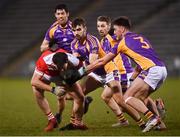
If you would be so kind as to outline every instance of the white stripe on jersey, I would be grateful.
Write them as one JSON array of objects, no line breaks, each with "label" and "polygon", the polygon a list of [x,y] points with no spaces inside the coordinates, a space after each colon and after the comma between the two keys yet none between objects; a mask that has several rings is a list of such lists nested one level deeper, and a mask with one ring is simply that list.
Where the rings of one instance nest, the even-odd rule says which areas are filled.
[{"label": "white stripe on jersey", "polygon": [[68,61],[72,63],[74,65],[72,66],[76,66],[75,67],[79,65],[80,62],[78,58],[71,54],[67,53],[66,53],[68,56]]},{"label": "white stripe on jersey", "polygon": [[46,64],[49,65],[53,64],[52,59],[55,53],[52,53],[44,57],[43,58]]}]

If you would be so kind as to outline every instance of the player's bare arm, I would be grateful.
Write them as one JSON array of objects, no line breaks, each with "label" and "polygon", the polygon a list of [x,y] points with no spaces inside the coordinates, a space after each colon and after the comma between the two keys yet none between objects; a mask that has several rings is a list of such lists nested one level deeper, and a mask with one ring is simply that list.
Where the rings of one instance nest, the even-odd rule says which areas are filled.
[{"label": "player's bare arm", "polygon": [[41,77],[42,79],[42,76],[36,73],[35,72],[31,80],[31,85],[35,87],[36,88],[41,89],[47,91],[51,91],[52,89],[52,87],[50,85],[43,82],[42,83]]},{"label": "player's bare arm", "polygon": [[97,60],[98,58],[98,54],[92,53],[89,55],[89,60],[90,64]]},{"label": "player's bare arm", "polygon": [[116,56],[116,55],[112,53],[108,53],[107,55],[102,58],[96,60],[92,63],[86,67],[86,73],[89,73],[98,68],[105,65],[106,64]]},{"label": "player's bare arm", "polygon": [[53,87],[49,85],[51,84],[47,83],[47,84],[41,80],[42,76],[36,73],[34,73],[34,74],[31,81],[31,85],[36,88],[38,89],[42,89],[41,90],[50,92],[58,96],[62,96],[66,93],[65,86],[59,86]]},{"label": "player's bare arm", "polygon": [[49,41],[48,41],[45,39],[44,39],[40,47],[40,51],[42,52],[48,49],[49,49]]}]

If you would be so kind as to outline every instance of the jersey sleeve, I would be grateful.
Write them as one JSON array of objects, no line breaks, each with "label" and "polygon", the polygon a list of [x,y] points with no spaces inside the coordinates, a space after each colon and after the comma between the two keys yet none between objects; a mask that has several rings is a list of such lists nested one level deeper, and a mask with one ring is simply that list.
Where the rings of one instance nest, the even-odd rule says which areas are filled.
[{"label": "jersey sleeve", "polygon": [[80,64],[80,62],[78,58],[71,54],[67,53],[66,53],[68,56],[68,61],[75,67],[79,66]]},{"label": "jersey sleeve", "polygon": [[116,54],[120,53],[124,48],[125,42],[125,38],[122,39],[122,41],[121,39],[119,43],[118,41],[117,45],[116,43],[112,49],[111,47],[111,53]]},{"label": "jersey sleeve", "polygon": [[56,23],[54,23],[47,31],[45,35],[45,39],[48,41],[51,41],[53,39],[55,31],[56,31],[58,24]]},{"label": "jersey sleeve", "polygon": [[99,40],[95,37],[94,36],[88,35],[88,38],[87,36],[89,43],[90,41],[90,47],[89,52],[94,54],[98,54],[99,50],[100,44]]},{"label": "jersey sleeve", "polygon": [[37,63],[36,61],[36,66],[35,71],[37,74],[42,75],[44,74],[47,68],[47,66],[43,60],[42,59],[41,57],[40,59],[38,59]]}]

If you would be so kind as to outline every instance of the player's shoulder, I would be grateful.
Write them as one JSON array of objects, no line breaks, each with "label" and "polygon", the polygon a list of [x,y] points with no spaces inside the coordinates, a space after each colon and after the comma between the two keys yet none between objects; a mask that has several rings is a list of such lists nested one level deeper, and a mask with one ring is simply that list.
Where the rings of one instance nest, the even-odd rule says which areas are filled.
[{"label": "player's shoulder", "polygon": [[134,39],[136,37],[140,37],[141,35],[133,32],[129,32],[127,33],[126,33],[124,37],[121,39],[125,38],[123,39]]},{"label": "player's shoulder", "polygon": [[87,39],[90,40],[98,40],[98,38],[97,37],[93,35],[88,33],[87,35]]},{"label": "player's shoulder", "polygon": [[41,54],[40,58],[42,58],[52,53],[54,53],[50,50],[46,50]]},{"label": "player's shoulder", "polygon": [[51,26],[50,25],[49,32],[54,31],[58,29],[58,22],[54,22]]},{"label": "player's shoulder", "polygon": [[97,37],[93,35],[89,34],[87,34],[87,41],[88,41],[94,45],[98,45],[99,43],[99,41]]},{"label": "player's shoulder", "polygon": [[113,34],[113,36],[109,34],[107,34],[104,39],[110,42],[117,40],[116,39],[116,38]]},{"label": "player's shoulder", "polygon": [[36,66],[37,68],[41,68],[41,69],[45,67],[46,65],[44,58],[45,57],[51,54],[53,52],[49,50],[47,50],[43,52],[36,62]]},{"label": "player's shoulder", "polygon": [[58,25],[58,21],[56,21],[50,26],[53,27]]},{"label": "player's shoulder", "polygon": [[117,35],[112,35],[108,34],[108,36],[107,34],[104,41],[110,43],[112,47],[117,43],[119,42],[119,41],[116,36]]}]

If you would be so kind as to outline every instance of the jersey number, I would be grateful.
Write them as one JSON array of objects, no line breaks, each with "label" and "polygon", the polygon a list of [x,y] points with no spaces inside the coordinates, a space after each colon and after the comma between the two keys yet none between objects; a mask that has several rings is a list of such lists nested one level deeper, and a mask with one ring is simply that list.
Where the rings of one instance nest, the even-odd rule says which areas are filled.
[{"label": "jersey number", "polygon": [[144,41],[143,37],[134,37],[135,40],[140,40],[140,41],[142,45],[141,47],[147,49],[149,49],[151,47],[148,43]]}]

